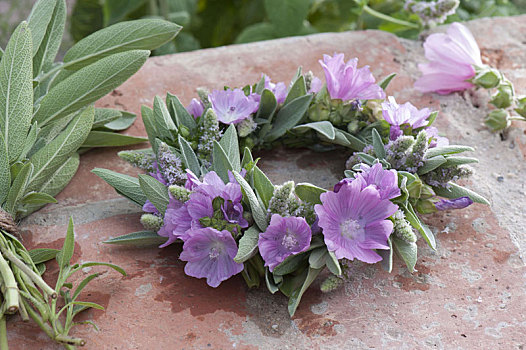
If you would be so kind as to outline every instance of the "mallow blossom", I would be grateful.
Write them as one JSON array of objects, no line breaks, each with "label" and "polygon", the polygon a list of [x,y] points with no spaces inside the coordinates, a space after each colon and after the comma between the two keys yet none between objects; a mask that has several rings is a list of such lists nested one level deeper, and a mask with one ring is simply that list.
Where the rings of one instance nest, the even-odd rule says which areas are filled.
[{"label": "mallow blossom", "polygon": [[195,118],[201,117],[204,111],[204,107],[202,102],[196,98],[192,98],[191,102],[190,103],[186,108],[189,113]]},{"label": "mallow blossom", "polygon": [[319,218],[319,225],[323,230],[324,240],[329,251],[333,251],[338,259],[345,258],[351,260],[357,259],[369,263],[373,263],[383,260],[381,256],[374,251],[374,249],[390,249],[387,240],[393,230],[393,222],[386,219],[395,213],[399,207],[387,199],[381,199],[380,193],[373,184],[362,188],[363,182],[357,179],[340,187],[338,192],[325,192],[320,197],[322,204],[315,204],[315,211]]},{"label": "mallow blossom", "polygon": [[265,232],[260,233],[258,244],[260,254],[271,272],[282,262],[289,256],[297,254],[306,250],[310,245],[312,234],[311,229],[305,219],[301,217],[283,217],[278,214],[273,214],[270,223]]},{"label": "mallow blossom", "polygon": [[272,83],[270,78],[266,75],[264,75],[265,84],[264,85],[265,89],[267,89],[271,91],[274,95],[278,104],[280,104],[284,102],[286,98],[288,91],[287,87],[283,82],[273,83]]},{"label": "mallow blossom", "polygon": [[184,270],[187,275],[197,278],[206,278],[209,286],[214,287],[218,287],[221,282],[239,273],[243,270],[243,264],[237,263],[233,260],[237,253],[238,248],[232,234],[226,230],[220,231],[210,227],[189,230],[187,239],[185,240],[182,253],[180,255],[180,259],[187,262]]},{"label": "mallow blossom", "polygon": [[324,55],[322,60],[318,60],[323,68],[325,73],[327,89],[332,99],[340,99],[346,101],[357,99],[361,99],[365,100],[372,99],[385,99],[385,94],[382,88],[375,82],[375,78],[370,71],[368,65],[357,69],[358,59],[354,58],[345,63],[344,60],[344,54],[340,53],[333,56]]},{"label": "mallow blossom", "polygon": [[419,110],[409,102],[399,105],[393,96],[388,96],[388,102],[382,102],[382,114],[384,119],[391,125],[390,132],[390,139],[394,140],[404,133],[403,132],[400,126],[407,125],[414,129],[426,126],[428,123],[427,119],[431,113],[431,109],[425,108]]},{"label": "mallow blossom", "polygon": [[218,121],[224,124],[236,124],[247,118],[252,114],[256,112],[260,104],[251,97],[245,95],[245,93],[240,89],[235,89],[233,90],[214,90],[208,97],[213,109],[217,116]]},{"label": "mallow blossom", "polygon": [[466,27],[459,23],[452,23],[446,33],[436,33],[429,36],[424,43],[425,57],[431,62],[424,64],[420,64],[419,68],[424,75],[415,82],[415,88],[423,92],[436,92],[440,94],[447,94],[456,91],[461,91],[475,86],[468,80],[474,77],[476,73],[475,66],[482,66],[480,50],[474,38],[471,33]]},{"label": "mallow blossom", "polygon": [[401,192],[398,186],[398,176],[396,170],[393,169],[387,170],[383,168],[381,163],[377,163],[371,166],[361,163],[360,168],[361,172],[356,173],[356,179],[345,178],[334,186],[333,192],[338,193],[342,187],[354,181],[360,184],[362,190],[369,186],[374,186],[378,191],[381,199],[392,199],[401,195]]}]

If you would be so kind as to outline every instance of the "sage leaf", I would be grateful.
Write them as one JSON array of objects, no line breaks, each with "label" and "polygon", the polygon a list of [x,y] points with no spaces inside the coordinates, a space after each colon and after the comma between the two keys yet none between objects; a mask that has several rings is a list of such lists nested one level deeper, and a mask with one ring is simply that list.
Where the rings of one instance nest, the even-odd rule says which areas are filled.
[{"label": "sage leaf", "polygon": [[47,248],[36,248],[38,249],[33,249],[29,251],[28,252],[31,258],[31,259],[35,265],[38,264],[43,263],[55,258],[59,250],[55,249]]},{"label": "sage leaf", "polygon": [[297,98],[307,95],[305,80],[303,76],[299,76],[295,81],[291,88],[290,89],[284,102],[284,106],[285,106],[290,103]]},{"label": "sage leaf", "polygon": [[326,261],[326,265],[331,272],[335,275],[340,276],[342,275],[342,272],[340,264],[337,258],[334,253],[335,252],[329,251],[328,253],[328,257]]},{"label": "sage leaf", "polygon": [[397,74],[395,73],[391,73],[380,81],[378,85],[385,91],[391,81]]},{"label": "sage leaf", "polygon": [[149,51],[144,51],[137,50],[120,53],[106,57],[90,65],[79,70],[52,88],[42,100],[39,108],[34,116],[34,120],[38,121],[41,127],[55,119],[63,117],[78,110],[79,109],[92,103],[113,90],[120,85],[136,72],[144,63],[149,55]]},{"label": "sage leaf", "polygon": [[322,247],[312,250],[309,256],[309,264],[311,268],[318,269],[322,268],[325,265],[328,254],[326,247]]},{"label": "sage leaf", "polygon": [[119,116],[115,119],[105,124],[104,125],[104,129],[115,131],[120,131],[128,129],[134,122],[135,121],[137,117],[135,114],[128,112],[122,111]]},{"label": "sage leaf", "polygon": [[39,48],[43,40],[47,30],[57,3],[57,0],[39,0],[34,4],[28,19],[28,26],[31,32],[32,36],[32,47],[33,55],[35,55]]},{"label": "sage leaf", "polygon": [[67,160],[82,144],[86,138],[92,126],[94,114],[94,107],[89,107],[75,117],[68,126],[58,137],[31,156],[30,161],[34,164],[35,168],[30,182],[29,190],[39,191],[40,188],[56,170],[67,161]]},{"label": "sage leaf", "polygon": [[320,197],[321,194],[327,192],[327,190],[311,184],[309,183],[300,183],[296,185],[295,190],[296,195],[303,201],[308,202],[314,204],[322,204]]},{"label": "sage leaf", "polygon": [[412,208],[411,204],[401,206],[404,211],[406,218],[412,226],[416,228],[420,233],[424,239],[433,250],[436,250],[436,243],[434,235],[426,225],[422,223]]},{"label": "sage leaf", "polygon": [[121,112],[117,110],[108,108],[95,108],[94,119],[93,126],[92,127],[93,129],[100,128],[122,116]]},{"label": "sage leaf", "polygon": [[155,141],[156,135],[158,135],[157,129],[154,122],[153,111],[152,109],[148,107],[143,105],[142,107],[141,105],[141,114],[142,118],[148,137],[150,144],[152,147],[155,154],[157,153],[157,146]]},{"label": "sage leaf", "polygon": [[248,260],[256,254],[258,250],[258,243],[260,231],[256,226],[252,226],[246,230],[243,235],[239,241],[239,246],[238,251],[235,257],[234,256],[234,261],[238,263],[243,263]]},{"label": "sage leaf", "polygon": [[417,259],[417,247],[416,243],[412,242],[407,242],[403,240],[393,236],[392,240],[392,244],[396,253],[405,263],[410,273],[415,271],[414,267],[415,267]]},{"label": "sage leaf", "polygon": [[[33,12],[29,18],[29,26],[32,32],[33,38],[38,41],[33,42],[33,76],[37,77],[41,72],[50,70],[53,64],[60,47],[65,27],[67,13],[65,0],[39,0],[35,7],[40,5],[41,10]],[[50,17],[47,18],[47,28],[42,28],[46,20],[45,16],[52,5],[53,11]],[[39,37],[44,33],[42,40],[38,43]],[[56,78],[56,75],[51,76]],[[43,7],[47,7],[45,10]]]},{"label": "sage leaf", "polygon": [[0,206],[2,205],[8,194],[11,183],[11,174],[8,155],[7,150],[2,134],[0,132]]},{"label": "sage leaf", "polygon": [[383,142],[381,137],[377,130],[374,127],[372,130],[372,138],[374,151],[376,155],[379,159],[385,159],[386,154]]},{"label": "sage leaf", "polygon": [[112,132],[102,131],[91,131],[87,137],[81,147],[114,147],[131,145],[138,144],[148,141],[146,138],[130,136],[116,133]]},{"label": "sage leaf", "polygon": [[74,175],[78,169],[79,163],[79,155],[75,153],[67,159],[52,175],[48,177],[44,183],[40,187],[40,191],[49,195],[54,196],[58,194],[71,180]]},{"label": "sage leaf", "polygon": [[443,167],[448,167],[462,165],[466,164],[477,163],[479,162],[477,158],[470,157],[456,156],[447,156],[446,158],[446,162]]},{"label": "sage leaf", "polygon": [[57,261],[59,265],[60,271],[64,271],[62,270],[69,265],[74,252],[74,228],[73,219],[70,217],[68,226],[65,240],[62,248],[56,257]]},{"label": "sage leaf", "polygon": [[423,166],[419,168],[417,172],[419,175],[423,175],[429,173],[429,172],[434,170],[447,162],[446,158],[441,155],[439,155],[425,160],[425,162]]},{"label": "sage leaf", "polygon": [[463,152],[468,151],[474,151],[473,147],[461,145],[450,145],[448,146],[436,147],[428,149],[425,154],[426,159],[427,158],[431,158],[439,155],[443,155],[454,154]]},{"label": "sage leaf", "polygon": [[277,107],[277,102],[275,97],[273,93],[268,89],[264,89],[262,93],[258,110],[256,114],[256,119],[266,119],[271,121],[273,117]]},{"label": "sage leaf", "polygon": [[153,205],[162,213],[166,211],[169,200],[169,196],[167,188],[162,184],[154,178],[148,175],[140,174],[139,177],[139,183],[141,188],[143,192]]},{"label": "sage leaf", "polygon": [[452,182],[448,182],[449,188],[433,187],[433,189],[437,195],[447,198],[453,199],[466,196],[473,200],[474,202],[488,205],[490,204],[488,200],[482,196],[473,191],[462,186],[456,184]]},{"label": "sage leaf", "polygon": [[189,169],[198,177],[200,176],[200,168],[199,161],[195,153],[189,144],[183,137],[179,136],[178,143],[179,141],[179,145],[185,166]]},{"label": "sage leaf", "polygon": [[137,204],[142,207],[146,201],[146,197],[141,188],[138,179],[128,175],[118,173],[107,169],[96,168],[91,171],[101,178],[111,186],[119,193]]},{"label": "sage leaf", "polygon": [[197,124],[193,116],[189,113],[176,96],[168,93],[166,99],[168,107],[171,112],[171,114],[174,118],[179,129],[182,125],[188,128],[191,134],[195,133],[197,126]]},{"label": "sage leaf", "polygon": [[383,269],[388,272],[391,273],[393,265],[393,250],[392,237],[388,237],[388,244],[390,248],[389,250],[380,249],[376,251],[382,258],[381,262],[380,262]]},{"label": "sage leaf", "polygon": [[14,180],[12,185],[9,190],[6,201],[5,207],[4,209],[14,217],[15,217],[17,205],[26,192],[31,176],[34,170],[33,163],[27,162],[21,169]]},{"label": "sage leaf", "polygon": [[273,195],[274,191],[274,186],[265,174],[256,166],[253,169],[254,186],[259,197],[263,203],[265,209],[268,209],[269,202]]},{"label": "sage leaf", "polygon": [[304,282],[299,289],[294,290],[291,295],[289,299],[288,306],[288,310],[291,317],[294,315],[304,293],[316,278],[322,269],[316,269],[309,267],[308,272],[306,278]]},{"label": "sage leaf", "polygon": [[214,140],[212,153],[213,159],[213,166],[214,170],[217,174],[225,183],[229,183],[228,171],[232,171],[233,169],[232,163],[230,161],[228,156],[223,148],[218,142]]},{"label": "sage leaf", "polygon": [[86,267],[101,266],[109,267],[114,270],[120,273],[121,275],[126,276],[126,271],[117,265],[109,263],[101,262],[86,262],[79,265],[79,266],[81,269]]},{"label": "sage leaf", "polygon": [[173,140],[173,132],[177,130],[177,128],[169,113],[165,103],[159,96],[155,96],[154,100],[153,109],[153,120],[155,124],[158,134],[157,136],[165,140]]},{"label": "sage leaf", "polygon": [[254,192],[250,186],[244,178],[237,172],[233,170],[233,174],[236,180],[239,184],[245,197],[248,201],[251,208],[251,211],[255,221],[261,232],[265,231],[268,225],[267,217],[266,212],[261,206]]},{"label": "sage leaf", "polygon": [[77,70],[101,59],[117,53],[121,53],[131,50],[152,50],[173,39],[181,28],[179,25],[164,20],[154,19],[140,19],[138,20],[121,22],[100,30],[86,37],[78,42],[68,51],[64,57],[65,68],[71,70]]},{"label": "sage leaf", "polygon": [[31,124],[31,119],[33,111],[32,60],[32,52],[31,35],[27,22],[22,22],[16,29],[10,39],[0,64],[0,131],[2,132],[10,163],[17,160],[24,147],[24,143]]},{"label": "sage leaf", "polygon": [[21,201],[22,204],[35,204],[39,205],[40,204],[57,203],[57,200],[53,197],[45,193],[37,192],[34,192],[27,194]]},{"label": "sage leaf", "polygon": [[311,102],[313,95],[309,94],[297,98],[281,108],[276,117],[271,130],[266,136],[266,141],[270,142],[275,140],[284,135],[289,130],[298,124],[303,118]]},{"label": "sage leaf", "polygon": [[241,171],[240,158],[239,146],[238,142],[238,138],[235,126],[232,123],[227,129],[222,137],[219,142],[226,154],[231,165],[233,170],[240,172]]},{"label": "sage leaf", "polygon": [[282,262],[273,269],[273,274],[282,275],[282,276],[288,274],[297,270],[297,268],[309,259],[305,253],[298,254],[289,256]]},{"label": "sage leaf", "polygon": [[168,238],[159,236],[158,234],[152,231],[141,231],[123,235],[109,239],[103,242],[107,244],[115,244],[124,245],[137,246],[144,247],[142,246],[160,245],[166,242]]},{"label": "sage leaf", "polygon": [[336,133],[334,128],[331,122],[327,121],[321,121],[319,122],[314,122],[306,124],[299,125],[293,128],[294,131],[303,132],[305,132],[310,129],[314,130],[319,133],[326,137],[326,138],[330,140],[334,140]]},{"label": "sage leaf", "polygon": [[275,282],[272,274],[269,270],[267,266],[265,269],[265,279],[266,285],[268,289],[271,294],[275,294],[279,289]]},{"label": "sage leaf", "polygon": [[78,297],[81,292],[86,286],[89,282],[101,275],[101,273],[94,273],[85,278],[80,282],[76,288],[72,297],[73,301],[74,300]]}]

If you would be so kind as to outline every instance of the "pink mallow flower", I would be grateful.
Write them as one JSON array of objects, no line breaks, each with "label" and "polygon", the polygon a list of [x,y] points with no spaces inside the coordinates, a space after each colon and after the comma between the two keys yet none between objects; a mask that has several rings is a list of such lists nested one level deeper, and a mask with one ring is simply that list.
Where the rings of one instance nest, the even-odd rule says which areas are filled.
[{"label": "pink mallow flower", "polygon": [[425,108],[419,110],[409,102],[402,105],[398,104],[393,96],[388,96],[388,102],[381,103],[383,118],[391,125],[390,132],[390,139],[395,140],[403,133],[400,127],[403,125],[407,125],[414,129],[426,126],[428,123],[427,119],[431,113],[431,109]]},{"label": "pink mallow flower", "polygon": [[322,60],[318,60],[323,68],[325,73],[327,88],[332,99],[340,99],[345,101],[357,99],[363,100],[374,99],[385,99],[385,94],[382,88],[375,82],[375,78],[369,70],[369,66],[365,66],[361,68],[357,68],[358,59],[354,58],[345,63],[344,60],[344,54],[340,53],[333,56],[324,55]]},{"label": "pink mallow flower", "polygon": [[289,256],[297,254],[306,250],[310,245],[312,234],[311,229],[304,218],[296,217],[283,217],[277,214],[273,214],[270,223],[265,232],[260,233],[258,244],[260,254],[271,272]]},{"label": "pink mallow flower", "polygon": [[218,121],[224,124],[236,124],[249,117],[249,116],[257,111],[259,103],[252,98],[248,96],[240,89],[236,89],[232,90],[214,90],[208,97],[211,103],[213,109],[217,116]]},{"label": "pink mallow flower", "polygon": [[440,94],[448,94],[455,91],[461,91],[475,86],[467,80],[473,78],[476,74],[474,66],[482,66],[480,50],[474,38],[471,33],[466,27],[459,23],[452,23],[446,33],[436,33],[429,36],[424,43],[425,57],[431,62],[424,64],[420,64],[419,68],[424,75],[415,82],[415,88],[423,92],[436,92]]},{"label": "pink mallow flower", "polygon": [[373,263],[383,260],[381,256],[374,251],[374,249],[390,249],[387,240],[393,230],[393,222],[386,219],[395,213],[399,207],[387,199],[382,199],[379,192],[373,184],[362,189],[362,181],[356,180],[349,183],[343,184],[337,193],[333,192],[325,192],[320,197],[322,204],[315,204],[315,211],[319,218],[318,225],[322,228],[325,242],[329,251],[333,251],[338,259],[345,258],[351,260],[357,259],[369,263]]},{"label": "pink mallow flower", "polygon": [[187,262],[184,270],[187,275],[197,278],[206,278],[208,286],[217,287],[223,281],[239,273],[243,270],[243,264],[237,263],[233,260],[237,253],[238,248],[234,239],[231,233],[225,230],[222,231],[209,227],[204,228],[192,229],[188,231],[188,238],[185,240],[182,253],[180,255],[180,259]]},{"label": "pink mallow flower", "polygon": [[186,108],[189,113],[195,118],[201,117],[204,111],[204,107],[202,102],[196,98],[192,98],[191,102],[190,103]]}]

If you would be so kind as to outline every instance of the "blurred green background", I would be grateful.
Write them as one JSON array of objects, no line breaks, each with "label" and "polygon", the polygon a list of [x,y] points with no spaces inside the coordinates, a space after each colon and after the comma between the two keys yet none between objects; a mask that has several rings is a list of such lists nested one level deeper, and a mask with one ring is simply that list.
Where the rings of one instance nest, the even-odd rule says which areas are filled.
[{"label": "blurred green background", "polygon": [[[322,32],[335,32],[365,29],[379,29],[391,32],[403,37],[416,38],[422,30],[444,22],[464,21],[481,17],[517,15],[526,12],[526,0],[439,0],[435,1],[397,0],[213,0],[67,0],[68,5],[70,37],[65,39],[64,50],[73,43],[99,29],[121,21],[149,17],[160,17],[174,22],[183,26],[183,30],[173,42],[168,43],[153,53],[158,55],[240,43],[249,42]],[[35,0],[0,0],[0,45],[4,46],[16,23],[27,16],[31,7]]]}]

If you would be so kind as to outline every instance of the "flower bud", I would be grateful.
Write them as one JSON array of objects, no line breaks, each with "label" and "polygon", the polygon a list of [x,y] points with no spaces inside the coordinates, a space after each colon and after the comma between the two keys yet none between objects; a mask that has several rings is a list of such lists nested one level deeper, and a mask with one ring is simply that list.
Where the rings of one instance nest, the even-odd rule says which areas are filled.
[{"label": "flower bud", "polygon": [[420,179],[416,179],[418,180],[413,181],[407,188],[409,195],[409,197],[417,199],[420,198],[421,194],[422,186],[422,182]]},{"label": "flower bud", "polygon": [[141,217],[140,221],[143,226],[146,230],[157,232],[163,225],[163,220],[161,217],[151,214],[143,214]]},{"label": "flower bud", "polygon": [[190,135],[190,131],[186,126],[182,125],[179,126],[179,131],[180,135],[184,138],[188,137]]},{"label": "flower bud", "polygon": [[483,66],[481,67],[475,67],[476,74],[472,81],[472,83],[480,87],[488,89],[497,87],[501,81],[501,75],[499,71],[492,68],[488,66]]},{"label": "flower bud", "polygon": [[487,126],[494,131],[500,131],[505,129],[510,126],[511,123],[509,119],[509,115],[507,111],[502,109],[500,109],[491,111],[486,117],[485,120],[486,127]]},{"label": "flower bud", "polygon": [[426,200],[424,199],[429,199],[436,196],[435,192],[433,190],[430,185],[423,184],[421,191],[420,198],[421,199]]},{"label": "flower bud", "polygon": [[310,120],[315,122],[320,121],[325,121],[329,119],[329,115],[330,111],[323,104],[319,103],[315,103],[309,107],[308,114],[308,116]]},{"label": "flower bud", "polygon": [[517,108],[515,108],[515,111],[521,116],[526,118],[526,96],[522,96],[517,98]]},{"label": "flower bud", "polygon": [[419,199],[421,200],[418,200],[415,207],[416,211],[422,214],[428,214],[433,213],[437,211],[437,209],[434,203],[430,200],[429,199],[423,200]]},{"label": "flower bud", "polygon": [[512,103],[514,95],[513,86],[510,82],[507,82],[502,84],[498,87],[498,91],[492,97],[490,101],[492,104],[498,108],[502,108],[504,109],[509,107]]},{"label": "flower bud", "polygon": [[347,128],[348,132],[352,134],[356,134],[358,131],[360,126],[359,125],[359,121],[357,120],[353,120],[347,124]]},{"label": "flower bud", "polygon": [[257,128],[257,124],[256,124],[251,116],[249,116],[249,117],[241,121],[236,125],[239,137],[245,137],[247,136],[251,133]]},{"label": "flower bud", "polygon": [[321,283],[320,288],[323,293],[327,293],[335,290],[342,286],[344,281],[342,278],[334,275],[331,275],[328,277]]}]

